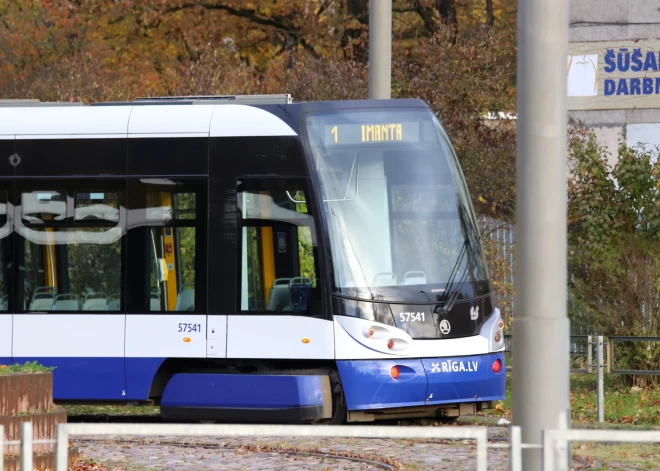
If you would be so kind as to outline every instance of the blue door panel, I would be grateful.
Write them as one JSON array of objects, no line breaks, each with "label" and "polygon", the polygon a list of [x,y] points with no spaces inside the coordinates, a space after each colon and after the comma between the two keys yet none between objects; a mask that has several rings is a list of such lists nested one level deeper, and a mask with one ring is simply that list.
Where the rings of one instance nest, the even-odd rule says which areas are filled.
[{"label": "blue door panel", "polygon": [[124,358],[99,358],[87,357],[45,358],[14,358],[14,363],[24,363],[28,361],[35,361],[47,367],[56,367],[53,373],[53,396],[55,400],[124,400],[126,388],[124,370]]},{"label": "blue door panel", "polygon": [[126,358],[125,362],[126,372],[126,384],[127,400],[136,401],[145,401],[149,399],[150,388],[158,370],[165,360],[162,358]]}]

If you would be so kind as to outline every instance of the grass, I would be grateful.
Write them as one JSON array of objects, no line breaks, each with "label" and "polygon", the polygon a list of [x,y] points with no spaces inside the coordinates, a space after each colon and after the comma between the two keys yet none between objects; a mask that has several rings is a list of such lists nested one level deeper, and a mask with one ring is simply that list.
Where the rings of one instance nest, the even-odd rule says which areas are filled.
[{"label": "grass", "polygon": [[8,365],[0,365],[0,375],[25,374],[45,373],[54,371],[55,367],[46,367],[39,364],[35,361],[31,362],[26,362],[25,364],[21,364],[17,363]]},{"label": "grass", "polygon": [[[650,426],[660,425],[660,387],[648,387],[634,393],[629,387],[624,386],[620,379],[606,374],[605,378],[605,423],[609,425],[614,424],[625,425]],[[596,374],[571,374],[571,419],[574,424],[592,424],[597,422]],[[507,373],[506,399],[495,404],[493,409],[482,411],[480,415],[486,417],[503,417],[510,419],[512,410],[511,387],[511,373]]]},{"label": "grass", "polygon": [[91,416],[99,415],[106,416],[147,416],[160,417],[160,408],[157,406],[141,405],[137,406],[117,405],[63,405],[62,407],[66,410],[68,415],[73,416],[78,416],[82,415]]},{"label": "grass", "polygon": [[591,458],[602,464],[600,470],[604,471],[625,470],[658,470],[658,445],[652,444],[638,443],[620,444],[594,443],[585,442],[572,444],[572,453],[579,456]]}]

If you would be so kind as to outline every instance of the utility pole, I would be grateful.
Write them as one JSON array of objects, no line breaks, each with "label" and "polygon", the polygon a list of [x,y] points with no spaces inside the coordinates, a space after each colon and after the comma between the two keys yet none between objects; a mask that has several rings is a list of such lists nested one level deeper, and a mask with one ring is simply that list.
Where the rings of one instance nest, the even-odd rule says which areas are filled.
[{"label": "utility pole", "polygon": [[391,68],[392,46],[392,0],[369,0],[369,99],[391,99]]},{"label": "utility pole", "polygon": [[[517,141],[516,297],[513,327],[513,424],[521,426],[523,443],[541,444],[543,429],[567,429],[570,418],[569,351],[570,329],[567,311],[567,112],[568,0],[518,0],[517,111]],[[523,469],[527,471],[542,471],[542,451],[537,449],[524,449],[523,454]],[[570,454],[566,448],[555,460],[562,468],[568,466]]]}]

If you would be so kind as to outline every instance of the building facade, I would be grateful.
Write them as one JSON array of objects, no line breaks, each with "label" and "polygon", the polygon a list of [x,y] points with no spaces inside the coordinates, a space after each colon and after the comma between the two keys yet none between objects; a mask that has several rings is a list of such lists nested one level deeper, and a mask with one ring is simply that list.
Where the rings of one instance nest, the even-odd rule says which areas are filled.
[{"label": "building facade", "polygon": [[595,131],[600,143],[606,146],[611,155],[610,164],[616,163],[617,148],[620,137],[624,136],[628,146],[643,143],[649,147],[660,146],[660,0],[570,0],[569,56],[568,61],[568,98],[569,120],[573,122],[581,121]]}]

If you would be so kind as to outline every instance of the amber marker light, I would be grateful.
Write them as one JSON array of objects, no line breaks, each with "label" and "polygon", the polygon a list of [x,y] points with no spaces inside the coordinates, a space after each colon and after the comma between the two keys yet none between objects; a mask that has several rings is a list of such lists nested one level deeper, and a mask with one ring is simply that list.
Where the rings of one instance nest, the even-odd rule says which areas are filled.
[{"label": "amber marker light", "polygon": [[399,367],[397,366],[393,366],[390,371],[392,379],[396,379],[399,377],[400,373]]}]

